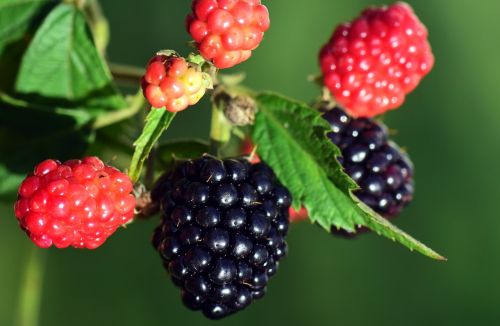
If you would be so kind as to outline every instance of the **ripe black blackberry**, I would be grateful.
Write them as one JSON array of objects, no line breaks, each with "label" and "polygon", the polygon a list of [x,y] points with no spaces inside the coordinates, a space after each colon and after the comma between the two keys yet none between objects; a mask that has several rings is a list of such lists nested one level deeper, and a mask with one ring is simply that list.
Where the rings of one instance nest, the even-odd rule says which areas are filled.
[{"label": "ripe black blackberry", "polygon": [[[407,155],[401,151],[397,145],[389,140],[387,129],[384,125],[368,118],[352,118],[339,108],[333,108],[322,115],[331,124],[332,132],[327,136],[341,149],[342,155],[339,159],[345,170],[360,187],[355,193],[360,200],[382,216],[386,218],[391,218],[397,215],[413,199],[413,165]],[[332,229],[333,233],[344,235],[353,235],[342,230]],[[367,230],[364,228],[358,228],[357,232]]]},{"label": "ripe black blackberry", "polygon": [[153,245],[158,251],[173,281],[181,289],[183,304],[193,310],[201,310],[208,318],[219,319],[245,308],[254,300],[261,298],[265,293],[269,278],[276,273],[280,261],[287,253],[287,245],[285,239],[288,229],[288,212],[291,202],[289,191],[279,183],[270,167],[262,163],[251,165],[246,159],[234,159],[218,160],[208,155],[196,160],[190,160],[181,164],[173,171],[160,178],[152,195],[154,201],[161,201],[162,219],[153,236]]}]

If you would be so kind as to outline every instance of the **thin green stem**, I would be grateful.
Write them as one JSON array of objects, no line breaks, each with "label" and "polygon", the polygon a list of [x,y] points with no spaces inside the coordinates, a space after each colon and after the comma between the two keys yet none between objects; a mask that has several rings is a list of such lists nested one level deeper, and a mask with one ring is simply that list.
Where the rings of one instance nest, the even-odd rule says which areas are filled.
[{"label": "thin green stem", "polygon": [[212,115],[211,119],[210,140],[210,152],[212,155],[219,156],[221,147],[229,141],[231,136],[231,131],[232,127],[230,123],[225,116],[223,111],[221,107],[212,98]]},{"label": "thin green stem", "polygon": [[129,106],[126,108],[108,113],[100,116],[94,121],[93,125],[93,129],[99,129],[113,124],[132,117],[137,114],[140,110],[144,108],[145,104],[145,100],[141,90],[137,94],[131,97],[129,102]]},{"label": "thin green stem", "polygon": [[108,65],[112,75],[117,81],[126,83],[132,85],[136,86],[140,84],[141,80],[145,73],[145,70],[142,68],[134,66],[115,63],[109,63]]},{"label": "thin green stem", "polygon": [[39,322],[40,306],[42,294],[44,270],[45,266],[45,259],[46,252],[34,246],[31,247],[28,256],[21,286],[15,325],[22,326],[38,326]]},{"label": "thin green stem", "polygon": [[84,12],[86,15],[93,34],[96,47],[101,55],[104,57],[105,55],[107,46],[109,42],[110,37],[109,24],[103,12],[100,4],[98,0],[88,0],[83,3]]},{"label": "thin green stem", "polygon": [[247,140],[247,135],[244,130],[240,129],[241,128],[234,127],[232,131],[233,134],[241,140],[244,141],[246,138]]}]

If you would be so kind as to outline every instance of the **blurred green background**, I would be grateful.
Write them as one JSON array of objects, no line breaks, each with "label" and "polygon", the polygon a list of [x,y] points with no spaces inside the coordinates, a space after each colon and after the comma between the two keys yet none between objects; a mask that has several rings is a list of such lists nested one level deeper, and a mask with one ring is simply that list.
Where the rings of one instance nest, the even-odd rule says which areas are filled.
[{"label": "blurred green background", "polygon": [[[292,226],[289,238],[289,255],[270,284],[267,296],[243,312],[219,322],[220,325],[255,325],[261,323],[328,325],[497,325],[500,320],[500,260],[500,222],[497,211],[497,202],[500,195],[498,178],[500,113],[498,102],[500,79],[499,2],[494,0],[430,1],[409,1],[428,28],[436,59],[436,67],[416,91],[409,96],[403,108],[387,115],[386,121],[390,127],[398,130],[395,141],[408,149],[415,164],[417,189],[415,200],[396,221],[398,225],[449,258],[447,263],[433,261],[382,238],[370,234],[351,241],[336,238],[307,223]],[[94,252],[77,250],[47,250],[40,321],[42,326],[135,325],[196,325],[215,324],[198,313],[192,313],[182,306],[178,293],[165,274],[158,257],[149,244],[150,234],[157,221],[137,222],[111,237],[103,247]],[[247,85],[257,89],[272,89],[306,101],[319,95],[318,89],[306,80],[307,75],[318,73],[317,53],[336,25],[355,16],[367,5],[385,3],[381,1],[333,0],[287,1],[264,1],[271,11],[272,27],[250,61],[233,70],[248,72]],[[190,6],[190,1],[161,1],[105,0],[102,5],[110,21],[112,36],[109,52],[110,61],[142,66],[155,51],[162,48],[175,48],[186,55],[188,35],[184,30],[184,17]],[[25,261],[33,245],[19,229],[10,205],[0,205],[0,325],[13,325]],[[207,137],[209,109],[201,106],[180,115],[168,133],[169,137],[193,136]]]}]

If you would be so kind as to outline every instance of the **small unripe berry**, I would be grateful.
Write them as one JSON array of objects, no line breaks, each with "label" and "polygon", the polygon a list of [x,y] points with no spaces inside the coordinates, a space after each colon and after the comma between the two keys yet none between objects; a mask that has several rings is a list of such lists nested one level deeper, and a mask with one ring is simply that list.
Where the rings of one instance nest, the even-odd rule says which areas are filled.
[{"label": "small unripe berry", "polygon": [[142,81],[142,86],[145,97],[154,108],[161,108],[165,107],[169,112],[177,112],[185,110],[188,106],[196,104],[204,95],[211,83],[210,78],[206,73],[202,72],[200,66],[188,62],[183,58],[175,56],[171,56],[160,53],[151,59]]}]

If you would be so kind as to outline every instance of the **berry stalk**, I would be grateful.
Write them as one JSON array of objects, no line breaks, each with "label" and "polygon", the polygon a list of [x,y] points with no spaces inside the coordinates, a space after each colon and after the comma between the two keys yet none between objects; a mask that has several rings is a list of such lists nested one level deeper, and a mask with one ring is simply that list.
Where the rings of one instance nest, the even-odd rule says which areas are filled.
[{"label": "berry stalk", "polygon": [[15,324],[21,326],[39,326],[39,315],[42,293],[44,269],[45,269],[45,259],[46,252],[38,249],[37,247],[31,246],[26,265],[25,271],[21,285]]},{"label": "berry stalk", "polygon": [[113,111],[109,113],[99,116],[94,122],[92,126],[94,130],[106,127],[119,122],[125,120],[134,116],[139,112],[145,107],[145,100],[142,94],[142,91],[139,91],[136,95],[130,96],[128,99],[129,104],[127,108],[124,108],[120,110]]},{"label": "berry stalk", "polygon": [[88,0],[76,2],[82,9],[88,20],[94,39],[96,47],[101,56],[105,57],[107,45],[109,44],[110,35],[109,24],[106,18],[103,13],[99,0]]},{"label": "berry stalk", "polygon": [[113,77],[116,81],[125,83],[131,86],[137,86],[140,82],[145,73],[145,69],[140,67],[118,63],[108,62],[109,69]]},{"label": "berry stalk", "polygon": [[210,150],[212,155],[219,156],[220,148],[230,140],[232,127],[230,123],[225,116],[224,112],[221,106],[212,97],[212,112],[210,134]]}]

